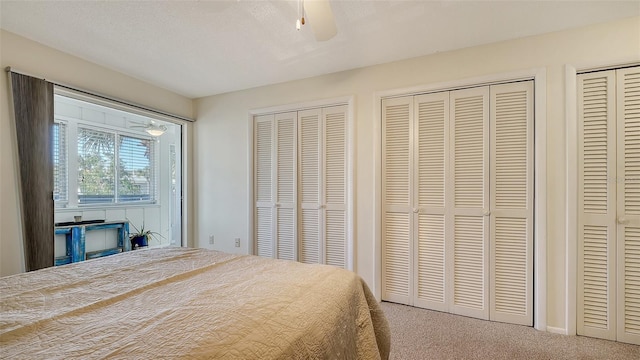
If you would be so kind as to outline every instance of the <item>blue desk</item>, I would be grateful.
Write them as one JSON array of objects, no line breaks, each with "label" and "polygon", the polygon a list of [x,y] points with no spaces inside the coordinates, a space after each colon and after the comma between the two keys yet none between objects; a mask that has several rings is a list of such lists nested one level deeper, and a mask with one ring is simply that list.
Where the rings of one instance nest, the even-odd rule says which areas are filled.
[{"label": "blue desk", "polygon": [[[65,235],[66,239],[66,255],[64,256],[55,258],[54,265],[56,266],[70,263],[83,261],[88,259],[111,255],[121,252],[131,250],[131,244],[129,240],[129,225],[128,221],[112,221],[101,223],[63,226],[56,226],[54,233],[57,235]],[[115,248],[86,253],[85,248],[85,232],[95,230],[105,230],[107,229],[116,229],[118,233],[117,247]]]}]

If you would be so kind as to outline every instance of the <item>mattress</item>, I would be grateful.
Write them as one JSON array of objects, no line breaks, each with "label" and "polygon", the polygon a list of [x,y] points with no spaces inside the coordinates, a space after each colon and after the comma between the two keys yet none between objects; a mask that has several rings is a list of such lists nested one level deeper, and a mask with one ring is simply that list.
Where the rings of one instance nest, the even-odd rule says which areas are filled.
[{"label": "mattress", "polygon": [[160,248],[133,251],[78,263],[0,278],[0,353],[3,358],[20,359],[86,359],[103,358],[136,359],[388,359],[390,344],[389,327],[380,307],[362,279],[353,272],[325,265],[311,265],[247,255],[235,255],[204,249]]}]

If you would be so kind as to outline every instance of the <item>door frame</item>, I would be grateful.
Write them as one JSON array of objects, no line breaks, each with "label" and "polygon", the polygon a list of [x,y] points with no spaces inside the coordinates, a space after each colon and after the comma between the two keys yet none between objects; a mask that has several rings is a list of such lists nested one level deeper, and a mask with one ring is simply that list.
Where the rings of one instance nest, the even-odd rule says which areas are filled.
[{"label": "door frame", "polygon": [[546,331],[547,327],[547,227],[546,211],[547,207],[547,190],[546,181],[547,177],[546,144],[547,139],[546,130],[546,88],[546,68],[534,68],[526,70],[497,74],[446,82],[422,85],[414,87],[389,90],[374,93],[373,111],[374,117],[374,195],[375,217],[373,223],[373,232],[375,241],[374,252],[374,273],[373,292],[377,299],[381,299],[382,269],[382,156],[382,99],[425,93],[447,91],[494,84],[526,80],[534,80],[534,241],[533,297],[534,329]]}]

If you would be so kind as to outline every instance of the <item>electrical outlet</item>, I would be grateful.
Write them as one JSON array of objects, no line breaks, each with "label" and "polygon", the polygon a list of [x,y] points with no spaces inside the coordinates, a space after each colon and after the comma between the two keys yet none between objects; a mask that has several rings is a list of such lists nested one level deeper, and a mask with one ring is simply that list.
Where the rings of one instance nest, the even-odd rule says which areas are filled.
[{"label": "electrical outlet", "polygon": [[235,238],[235,247],[240,247],[240,238]]},{"label": "electrical outlet", "polygon": [[213,245],[214,243],[214,235],[210,235],[209,238],[209,244]]}]

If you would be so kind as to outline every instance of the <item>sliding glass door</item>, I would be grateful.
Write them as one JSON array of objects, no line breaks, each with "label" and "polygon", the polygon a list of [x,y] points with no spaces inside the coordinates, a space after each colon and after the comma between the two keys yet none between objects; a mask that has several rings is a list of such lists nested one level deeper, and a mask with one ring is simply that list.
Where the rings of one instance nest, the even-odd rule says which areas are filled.
[{"label": "sliding glass door", "polygon": [[[93,102],[89,96],[78,96],[57,88],[54,100],[54,119],[53,142],[55,223],[128,221],[132,232],[143,229],[154,232],[149,246],[182,246],[182,153],[183,125],[164,118],[99,99]],[[99,251],[117,247],[117,235],[113,232],[105,231],[86,232],[86,252]],[[63,256],[66,250],[64,235],[56,235],[55,256]]]}]

